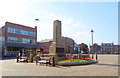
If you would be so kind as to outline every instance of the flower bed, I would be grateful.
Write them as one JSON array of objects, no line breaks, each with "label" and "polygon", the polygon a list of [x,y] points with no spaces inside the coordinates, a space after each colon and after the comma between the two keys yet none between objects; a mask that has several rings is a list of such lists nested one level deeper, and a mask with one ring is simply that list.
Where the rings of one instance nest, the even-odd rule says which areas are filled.
[{"label": "flower bed", "polygon": [[58,62],[58,65],[78,65],[87,64],[91,64],[96,62],[98,62],[91,58],[81,58],[79,59],[73,59],[63,60]]}]

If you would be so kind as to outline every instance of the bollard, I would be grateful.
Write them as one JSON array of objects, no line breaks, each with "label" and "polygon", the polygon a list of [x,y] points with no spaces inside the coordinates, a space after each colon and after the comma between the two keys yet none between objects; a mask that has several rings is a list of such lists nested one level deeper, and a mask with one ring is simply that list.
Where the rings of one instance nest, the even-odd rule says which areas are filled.
[{"label": "bollard", "polygon": [[96,53],[96,60],[98,60],[98,55]]},{"label": "bollard", "polygon": [[36,59],[36,66],[39,59],[39,56],[36,56],[35,61]]},{"label": "bollard", "polygon": [[52,66],[55,67],[55,57],[53,57],[52,60],[53,61]]},{"label": "bollard", "polygon": [[33,63],[33,54],[30,54],[30,62]]},{"label": "bollard", "polygon": [[92,58],[94,58],[94,55],[92,53]]},{"label": "bollard", "polygon": [[17,64],[19,61],[19,57],[17,55]]}]

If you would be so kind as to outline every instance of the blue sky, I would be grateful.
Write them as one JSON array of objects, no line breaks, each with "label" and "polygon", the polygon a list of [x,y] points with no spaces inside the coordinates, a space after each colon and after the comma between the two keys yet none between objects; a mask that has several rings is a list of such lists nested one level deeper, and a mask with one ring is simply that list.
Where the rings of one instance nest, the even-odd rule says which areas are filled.
[{"label": "blue sky", "polygon": [[[41,2],[38,0],[32,0],[28,1],[28,0],[25,1],[19,0],[16,2],[16,0],[13,0],[5,4],[7,5],[7,6],[4,5],[5,1],[3,0],[4,1],[0,2],[1,7],[0,9],[2,10],[0,16],[1,26],[3,26],[5,21],[7,21],[20,24],[29,26],[34,27],[36,24],[38,28],[38,41],[45,39],[52,39],[53,27],[53,21],[57,19],[61,21],[62,23],[62,35],[65,36],[69,37],[75,40],[75,42],[79,44],[82,43],[91,44],[91,30],[92,28],[95,32],[94,33],[94,43],[102,44],[100,43],[103,42],[115,42],[116,45],[118,42],[118,2]],[[37,18],[40,20],[35,23],[35,19]],[[5,6],[6,7],[3,7],[1,6]]]}]

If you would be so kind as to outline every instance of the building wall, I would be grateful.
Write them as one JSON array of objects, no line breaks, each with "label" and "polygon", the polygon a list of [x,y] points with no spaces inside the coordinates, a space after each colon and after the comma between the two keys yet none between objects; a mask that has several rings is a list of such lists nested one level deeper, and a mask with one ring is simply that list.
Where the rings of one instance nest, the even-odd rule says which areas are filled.
[{"label": "building wall", "polygon": [[120,49],[120,45],[114,45],[113,50],[114,52],[112,53],[119,54],[120,54],[120,50],[118,49]]},{"label": "building wall", "polygon": [[114,43],[102,43],[101,46],[101,52],[104,54],[112,54],[114,51]]},{"label": "building wall", "polygon": [[62,41],[65,48],[65,52],[68,53],[73,53],[74,51],[74,40],[70,38],[66,37],[62,37]]},{"label": "building wall", "polygon": [[49,52],[49,47],[53,41],[50,41],[46,42],[38,42],[38,46],[41,46],[43,49],[43,54],[48,54]]},{"label": "building wall", "polygon": [[95,53],[102,54],[120,54],[119,48],[120,50],[120,45],[114,45],[114,43],[101,43],[101,45],[93,45],[93,51],[90,45],[90,52],[94,51],[93,52]]},{"label": "building wall", "polygon": [[[6,22],[5,25],[5,37],[6,35],[5,41],[9,40],[7,38],[8,36],[13,37],[17,37],[22,38],[31,39],[35,40],[35,44],[37,41],[37,32],[37,28],[34,28],[21,25],[8,22]],[[35,32],[36,34],[35,36],[24,35],[22,34],[10,33],[8,32],[8,28],[20,29],[23,30],[33,32]]]},{"label": "building wall", "polygon": [[4,51],[3,49],[5,44],[5,35],[4,37],[5,33],[4,35],[4,29],[6,28],[2,27],[0,29],[0,59],[4,58],[3,57]]},{"label": "building wall", "polygon": [[2,29],[0,27],[0,61],[2,58]]},{"label": "building wall", "polygon": [[90,53],[94,52],[92,53],[96,53],[100,54],[101,52],[101,45],[99,45],[96,43],[94,44],[92,45],[94,46],[90,46]]}]

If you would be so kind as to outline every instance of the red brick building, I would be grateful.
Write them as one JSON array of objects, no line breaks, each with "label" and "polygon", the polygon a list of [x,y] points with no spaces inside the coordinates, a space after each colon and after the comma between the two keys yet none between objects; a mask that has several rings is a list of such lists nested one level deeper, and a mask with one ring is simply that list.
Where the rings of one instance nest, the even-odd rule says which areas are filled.
[{"label": "red brick building", "polygon": [[75,43],[73,39],[68,37],[62,37],[62,41],[65,48],[65,52],[68,53],[69,53],[73,54],[74,52],[74,43]]},{"label": "red brick building", "polygon": [[31,51],[35,51],[36,48],[39,48],[39,46],[37,46],[37,27],[35,27],[35,28],[22,25],[9,22],[6,22],[4,26],[0,28],[4,31],[2,31],[2,35],[5,39],[3,48],[4,54],[2,55],[7,56],[15,56],[21,51],[23,53],[25,53]]},{"label": "red brick building", "polygon": [[[66,54],[67,53],[73,53],[74,51],[74,40],[70,38],[66,37],[62,37],[62,43],[64,46]],[[49,47],[53,41],[52,39],[47,39],[43,40],[39,42],[38,43],[39,46],[43,47],[44,51],[43,49],[43,54],[48,54],[49,52]]]},{"label": "red brick building", "polygon": [[49,52],[49,47],[53,41],[54,40],[48,39],[44,39],[46,40],[43,40],[39,42],[38,41],[38,46],[41,46],[43,48],[43,52],[41,53],[46,54],[50,53]]}]

